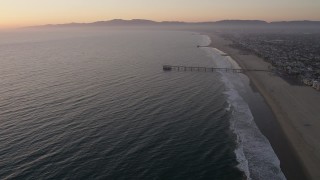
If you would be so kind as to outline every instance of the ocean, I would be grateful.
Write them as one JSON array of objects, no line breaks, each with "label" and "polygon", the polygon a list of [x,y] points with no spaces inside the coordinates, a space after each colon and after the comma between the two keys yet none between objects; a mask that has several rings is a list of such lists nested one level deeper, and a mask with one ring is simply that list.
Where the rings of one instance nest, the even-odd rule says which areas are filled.
[{"label": "ocean", "polygon": [[198,45],[207,45],[211,42],[208,37],[197,33],[180,31],[99,29],[89,28],[87,29],[66,29],[24,30],[0,33],[0,166],[0,179],[171,179],[266,179],[285,179],[280,167],[280,163],[268,140],[257,127],[248,104],[243,96],[250,88],[249,81],[245,75],[222,72],[193,72],[163,71],[161,66],[166,64],[175,65],[220,67],[236,67],[237,65],[230,57],[221,55],[221,51],[207,47],[197,48]]}]

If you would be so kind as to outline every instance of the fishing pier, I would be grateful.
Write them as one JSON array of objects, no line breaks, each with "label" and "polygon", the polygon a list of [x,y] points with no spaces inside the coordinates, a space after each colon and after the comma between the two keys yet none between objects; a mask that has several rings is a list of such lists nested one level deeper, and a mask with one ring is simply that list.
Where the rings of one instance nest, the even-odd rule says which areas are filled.
[{"label": "fishing pier", "polygon": [[253,71],[268,72],[272,72],[269,68],[268,70],[256,69],[244,69],[226,68],[208,67],[200,67],[182,66],[177,66],[167,65],[163,65],[163,70],[166,71],[173,71],[171,70],[180,71],[190,71],[205,72],[209,72],[220,71],[236,73],[243,73]]}]

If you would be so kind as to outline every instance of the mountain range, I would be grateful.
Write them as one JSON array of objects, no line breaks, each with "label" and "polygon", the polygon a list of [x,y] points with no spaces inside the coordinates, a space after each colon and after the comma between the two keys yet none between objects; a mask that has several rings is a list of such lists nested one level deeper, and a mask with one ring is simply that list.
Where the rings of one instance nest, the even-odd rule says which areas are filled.
[{"label": "mountain range", "polygon": [[320,28],[320,21],[310,21],[306,20],[302,21],[284,21],[268,22],[260,20],[224,20],[220,21],[204,22],[191,22],[169,21],[165,21],[159,22],[150,20],[142,19],[122,20],[124,19],[112,19],[114,20],[104,21],[100,21],[89,23],[79,23],[57,24],[50,24],[39,26],[33,26],[36,27],[68,27],[91,26],[141,26],[164,25],[221,25],[226,26],[230,25],[235,26],[256,26],[260,25],[283,26],[319,26]]}]

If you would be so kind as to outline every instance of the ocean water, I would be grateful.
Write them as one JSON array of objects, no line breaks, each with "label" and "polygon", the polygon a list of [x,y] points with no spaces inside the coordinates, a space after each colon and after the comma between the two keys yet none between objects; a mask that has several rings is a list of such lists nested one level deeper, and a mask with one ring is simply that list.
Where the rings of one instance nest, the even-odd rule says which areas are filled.
[{"label": "ocean water", "polygon": [[208,37],[189,32],[144,30],[83,29],[53,29],[32,31],[0,32],[0,179],[232,179],[285,179],[280,169],[279,162],[268,141],[261,133],[255,124],[249,107],[238,92],[246,87],[243,75],[218,72],[207,73],[203,72],[162,72],[162,64],[197,66],[236,66],[232,59],[220,55],[219,50],[208,48],[197,48],[197,45],[207,45],[210,41]]}]

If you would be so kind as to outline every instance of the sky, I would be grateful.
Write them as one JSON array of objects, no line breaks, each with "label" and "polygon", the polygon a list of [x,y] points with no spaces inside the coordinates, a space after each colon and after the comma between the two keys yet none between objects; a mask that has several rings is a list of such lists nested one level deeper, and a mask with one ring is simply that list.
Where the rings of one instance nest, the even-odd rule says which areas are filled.
[{"label": "sky", "polygon": [[13,27],[18,27],[47,24],[55,24],[75,22],[90,22],[115,19],[148,19],[158,21],[187,21],[191,22],[210,21],[214,21],[228,19],[257,19],[269,21],[296,20],[320,20],[320,0],[157,0],[159,1],[151,0],[0,0],[0,28]]}]

